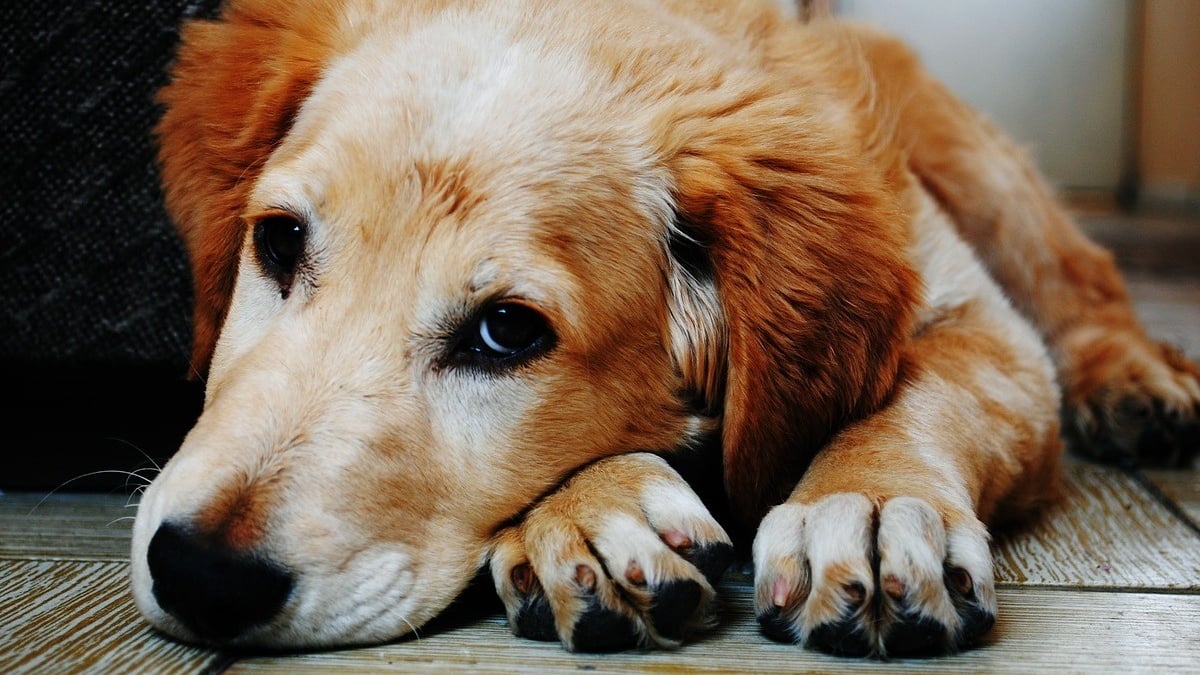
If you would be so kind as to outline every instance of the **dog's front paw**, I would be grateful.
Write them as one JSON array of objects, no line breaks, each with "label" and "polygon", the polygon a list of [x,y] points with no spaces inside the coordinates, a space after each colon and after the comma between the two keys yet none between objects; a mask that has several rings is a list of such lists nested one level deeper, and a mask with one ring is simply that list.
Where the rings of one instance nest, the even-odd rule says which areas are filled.
[{"label": "dog's front paw", "polygon": [[762,522],[754,543],[756,613],[764,633],[776,640],[803,644],[841,655],[921,655],[951,652],[975,642],[994,624],[996,605],[992,564],[985,527],[971,515],[958,524],[948,526],[939,511],[926,501],[908,497],[891,498],[878,506],[863,494],[833,494],[811,504],[788,503],[774,508]]},{"label": "dog's front paw", "polygon": [[730,539],[690,488],[661,458],[646,453],[608,458],[582,470],[566,484],[534,506],[520,524],[500,532],[494,541],[491,570],[498,594],[505,604],[510,625],[516,635],[539,640],[560,640],[569,651],[612,651],[638,646],[675,647],[691,632],[714,624],[714,587],[734,555]]},{"label": "dog's front paw", "polygon": [[1061,344],[1071,360],[1064,388],[1064,429],[1074,449],[1099,460],[1124,464],[1179,466],[1188,464],[1200,449],[1200,369],[1175,348],[1150,341],[1135,331],[1106,331],[1096,328],[1082,328],[1064,338]]}]

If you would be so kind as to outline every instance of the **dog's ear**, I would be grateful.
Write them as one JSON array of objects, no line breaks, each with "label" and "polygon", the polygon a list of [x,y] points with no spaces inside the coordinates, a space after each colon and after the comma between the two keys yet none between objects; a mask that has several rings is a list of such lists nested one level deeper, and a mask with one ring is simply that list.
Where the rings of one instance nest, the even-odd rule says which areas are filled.
[{"label": "dog's ear", "polygon": [[667,156],[674,182],[677,216],[670,253],[671,317],[675,356],[688,386],[721,415],[725,489],[735,510],[751,524],[788,494],[817,450],[841,427],[879,407],[892,390],[898,374],[901,349],[910,328],[919,281],[907,259],[908,229],[895,195],[896,168],[890,176],[876,168],[850,130],[822,128],[817,118],[796,114],[794,97],[756,99],[746,94],[739,105],[702,106],[670,122]]},{"label": "dog's ear", "polygon": [[158,155],[166,205],[181,235],[191,260],[194,290],[193,376],[205,375],[231,298],[244,229],[242,217],[250,191],[266,158],[288,130],[302,100],[306,96],[330,47],[319,25],[324,18],[304,15],[300,3],[255,0],[229,2],[218,20],[195,20],[185,25],[169,83],[158,94],[165,111],[155,131],[159,145]]}]

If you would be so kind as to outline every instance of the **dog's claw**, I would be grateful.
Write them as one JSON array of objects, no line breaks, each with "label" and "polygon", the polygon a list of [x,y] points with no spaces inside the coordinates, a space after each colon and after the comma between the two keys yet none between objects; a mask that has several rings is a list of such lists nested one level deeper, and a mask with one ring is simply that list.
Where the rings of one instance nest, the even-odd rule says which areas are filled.
[{"label": "dog's claw", "polygon": [[911,612],[905,612],[892,627],[885,640],[886,651],[889,655],[902,656],[929,655],[945,651],[947,628],[935,619]]},{"label": "dog's claw", "polygon": [[654,604],[650,609],[649,617],[659,634],[673,640],[682,640],[686,627],[703,599],[703,588],[695,581],[685,579],[671,581],[656,588]]},{"label": "dog's claw", "polygon": [[757,618],[760,628],[765,636],[775,641],[789,644],[797,641],[792,631],[791,623],[784,617],[779,607],[772,606],[758,614]]},{"label": "dog's claw", "polygon": [[734,559],[735,551],[731,544],[724,542],[716,542],[705,546],[691,547],[684,557],[696,567],[702,573],[712,586],[716,587],[724,573]]},{"label": "dog's claw", "polygon": [[988,633],[995,623],[996,619],[996,613],[975,602],[971,602],[960,609],[959,614],[961,622],[960,633],[958,637],[959,643],[964,646],[970,646],[978,643],[982,637]]},{"label": "dog's claw", "polygon": [[526,599],[516,614],[515,625],[516,632],[519,636],[538,641],[557,641],[558,637],[555,626],[553,611],[547,599],[540,594]]}]

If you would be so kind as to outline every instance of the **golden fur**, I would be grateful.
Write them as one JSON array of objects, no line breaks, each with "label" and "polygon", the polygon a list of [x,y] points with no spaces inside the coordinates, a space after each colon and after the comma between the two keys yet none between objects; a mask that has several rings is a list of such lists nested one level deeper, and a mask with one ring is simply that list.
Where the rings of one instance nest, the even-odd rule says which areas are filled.
[{"label": "golden fur", "polygon": [[[134,597],[153,625],[185,640],[306,647],[392,639],[431,619],[488,563],[516,632],[586,650],[675,643],[711,621],[712,596],[731,540],[677,473],[653,455],[686,456],[717,432],[731,527],[753,530],[759,618],[768,634],[844,653],[936,652],[968,645],[989,627],[996,607],[985,524],[1023,516],[1054,496],[1058,469],[1060,399],[1080,444],[1136,454],[1141,428],[1119,416],[1129,400],[1194,420],[1200,395],[1196,367],[1144,336],[1110,257],[1080,235],[1022,153],[926,74],[902,45],[869,29],[827,20],[804,25],[765,2],[677,2],[230,0],[219,19],[187,25],[158,130],[165,197],[190,253],[196,281],[194,371],[208,379],[205,413],[138,509],[134,551]],[[265,565],[288,577],[287,592],[264,618],[218,626],[243,601],[166,600],[173,555],[162,530],[225,565]],[[454,340],[496,302],[534,309],[553,331],[546,349],[516,366],[460,365]],[[278,217],[305,228],[303,264],[283,277],[267,274],[256,232]]]}]

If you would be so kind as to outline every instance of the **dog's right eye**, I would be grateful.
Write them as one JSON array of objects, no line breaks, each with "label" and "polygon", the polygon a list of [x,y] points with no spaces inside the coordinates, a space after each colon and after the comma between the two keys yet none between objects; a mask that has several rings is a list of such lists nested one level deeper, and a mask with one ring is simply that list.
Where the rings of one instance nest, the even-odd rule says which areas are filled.
[{"label": "dog's right eye", "polygon": [[296,270],[304,251],[306,235],[306,229],[302,222],[293,216],[285,215],[272,215],[258,221],[255,226],[254,239],[258,259],[265,271],[279,282],[285,298],[290,289]]},{"label": "dog's right eye", "polygon": [[509,358],[531,349],[546,337],[548,326],[540,314],[530,308],[515,304],[499,304],[488,309],[478,321],[478,340],[473,346],[478,352],[494,358]]},{"label": "dog's right eye", "polygon": [[465,365],[494,370],[511,368],[547,351],[554,346],[555,336],[544,316],[533,308],[514,302],[501,302],[489,306],[463,327],[458,345],[453,354],[453,361]]}]

